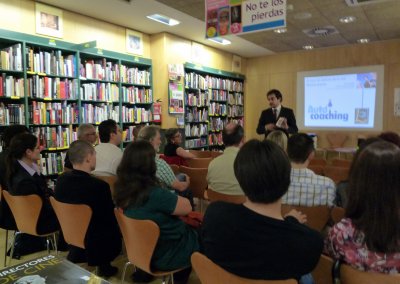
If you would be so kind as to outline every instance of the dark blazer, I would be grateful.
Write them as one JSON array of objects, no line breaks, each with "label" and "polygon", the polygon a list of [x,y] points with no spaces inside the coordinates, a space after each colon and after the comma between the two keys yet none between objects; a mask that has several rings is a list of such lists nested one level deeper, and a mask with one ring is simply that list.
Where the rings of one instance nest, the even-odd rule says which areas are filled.
[{"label": "dark blazer", "polygon": [[[262,111],[257,128],[256,130],[257,134],[265,134],[265,136],[267,136],[269,132],[265,130],[265,125],[271,123],[276,124],[277,120],[281,117],[283,117],[287,119],[287,123],[289,128],[285,131],[291,134],[299,132],[296,124],[296,120],[292,109],[281,106],[281,109],[278,117],[276,120],[272,112],[272,108],[269,108],[263,111]],[[278,129],[277,126],[276,129]]]},{"label": "dark blazer", "polygon": [[55,198],[59,201],[72,204],[87,204],[92,210],[92,216],[85,239],[86,255],[88,265],[95,266],[111,262],[117,257],[121,250],[122,241],[118,225],[114,213],[114,207],[109,186],[107,183],[85,172],[77,170],[73,170],[63,174],[58,178],[55,190]]},{"label": "dark blazer", "polygon": [[41,197],[43,203],[41,211],[39,217],[37,227],[37,232],[40,234],[44,234],[54,232],[60,228],[57,218],[50,203],[49,198],[53,193],[47,186],[46,180],[43,175],[35,173],[32,177],[17,161],[15,167],[16,172],[11,176],[8,182],[8,189],[11,195],[20,196],[35,194]]}]

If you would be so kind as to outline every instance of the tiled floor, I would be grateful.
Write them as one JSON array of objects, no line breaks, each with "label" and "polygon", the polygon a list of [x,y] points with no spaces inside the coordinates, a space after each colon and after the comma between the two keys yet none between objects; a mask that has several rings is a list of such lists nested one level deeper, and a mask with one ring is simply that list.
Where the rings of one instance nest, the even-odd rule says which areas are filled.
[{"label": "tiled floor", "polygon": [[[124,266],[127,261],[126,255],[119,255],[112,264],[119,268],[119,272],[117,276],[106,279],[110,282],[114,284],[121,283],[121,279],[122,271]],[[42,256],[46,255],[48,252],[44,251],[21,257],[21,259],[17,260],[13,259],[11,265],[15,265],[26,261],[32,259]],[[0,229],[0,269],[4,268],[3,267],[4,251],[5,237],[5,230]],[[133,266],[129,266],[126,275],[124,283],[134,283],[130,278],[133,271]],[[193,271],[188,282],[190,284],[200,284],[199,280]],[[88,270],[94,272],[94,267],[82,266]],[[154,284],[157,283],[161,283],[161,278],[150,282]],[[65,257],[68,254],[65,252],[60,252],[60,255]],[[48,284],[53,284],[52,282]]]}]

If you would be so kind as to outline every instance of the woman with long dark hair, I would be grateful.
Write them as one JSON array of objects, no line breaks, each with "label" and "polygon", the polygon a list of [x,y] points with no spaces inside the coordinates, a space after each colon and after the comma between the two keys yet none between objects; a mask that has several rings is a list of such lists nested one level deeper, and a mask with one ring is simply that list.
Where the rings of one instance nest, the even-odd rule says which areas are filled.
[{"label": "woman with long dark hair", "polygon": [[[125,149],[120,165],[117,170],[117,181],[115,185],[114,200],[117,206],[122,208],[126,216],[136,219],[148,219],[154,221],[160,227],[160,236],[152,258],[152,266],[159,270],[172,270],[190,265],[190,257],[193,252],[199,249],[198,237],[196,232],[177,217],[187,215],[192,209],[189,200],[160,187],[159,181],[156,177],[155,148],[148,142],[144,140],[132,143]],[[181,283],[185,283],[190,272],[190,269],[182,273]]]},{"label": "woman with long dark hair", "polygon": [[325,243],[326,251],[333,257],[341,260],[359,270],[393,274],[400,272],[400,156],[400,148],[392,143],[381,141],[372,143],[360,152],[352,167],[350,174],[347,203],[345,217],[331,229]]},{"label": "woman with long dark hair", "polygon": [[49,196],[53,194],[53,193],[47,186],[46,180],[40,172],[37,162],[40,158],[40,151],[41,151],[37,137],[31,134],[23,133],[15,136],[11,141],[8,155],[6,158],[6,179],[8,183],[8,189],[11,195],[21,196],[35,194],[40,196],[43,202],[37,225],[37,232],[40,234],[44,234],[56,231],[59,227],[58,221],[49,201]]}]

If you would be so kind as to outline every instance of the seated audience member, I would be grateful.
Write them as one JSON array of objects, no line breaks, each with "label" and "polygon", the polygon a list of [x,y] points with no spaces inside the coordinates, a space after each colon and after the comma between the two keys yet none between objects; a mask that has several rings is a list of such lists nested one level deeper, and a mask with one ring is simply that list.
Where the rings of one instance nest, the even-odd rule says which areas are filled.
[{"label": "seated audience member", "polygon": [[188,152],[180,146],[182,143],[182,136],[178,128],[169,128],[165,133],[166,141],[167,139],[167,144],[165,145],[164,152],[165,160],[166,160],[168,164],[184,165],[188,166],[185,160],[186,159],[196,158],[196,157],[193,153]]},{"label": "seated audience member", "polygon": [[285,132],[281,130],[274,130],[268,134],[265,139],[268,140],[275,142],[278,145],[285,151],[287,150],[288,136],[289,135]]},{"label": "seated audience member", "polygon": [[73,262],[87,262],[91,266],[99,266],[99,275],[107,277],[114,275],[118,272],[118,268],[110,266],[110,262],[114,260],[118,255],[121,249],[121,237],[116,219],[114,213],[114,207],[109,186],[107,183],[91,175],[91,171],[95,168],[96,162],[96,153],[91,143],[81,140],[77,140],[70,145],[69,152],[70,160],[73,166],[73,170],[62,175],[58,178],[55,191],[55,198],[61,202],[73,204],[87,204],[92,210],[92,215],[85,239],[85,250],[71,245],[68,259]]},{"label": "seated audience member", "polygon": [[282,201],[283,204],[302,206],[318,206],[323,205],[332,206],[335,199],[335,184],[331,179],[323,176],[317,175],[311,170],[307,168],[308,164],[314,158],[314,142],[307,134],[299,133],[291,136],[288,141],[287,153],[291,162],[291,180],[288,192],[283,196]]},{"label": "seated audience member", "polygon": [[[91,124],[81,124],[78,128],[77,132],[77,136],[78,140],[86,141],[93,145],[95,144],[97,140],[97,136],[95,127]],[[68,150],[65,157],[64,166],[64,171],[67,171],[72,170],[72,165],[69,158],[69,155]]]},{"label": "seated audience member", "polygon": [[[189,199],[193,207],[194,204],[191,191],[188,188],[190,183],[190,179],[187,175],[183,175],[183,181],[178,180],[170,166],[163,160],[158,157],[155,158],[156,166],[156,176],[160,181],[162,187],[167,189],[174,190],[178,194]],[[161,144],[161,137],[159,127],[151,125],[142,128],[139,133],[137,141],[143,140],[149,142],[154,148],[157,153]]]},{"label": "seated audience member", "polygon": [[390,131],[386,131],[388,132],[384,132],[379,135],[378,138],[380,138],[385,141],[390,142],[394,144],[399,147],[400,147],[400,137],[397,133]]},{"label": "seated audience member", "polygon": [[287,192],[290,181],[290,163],[285,152],[277,145],[270,141],[251,140],[242,146],[234,162],[234,173],[247,198],[244,204],[236,204],[221,202],[215,202],[210,204],[206,211],[202,228],[202,238],[205,255],[224,269],[239,276],[252,279],[277,280],[294,278],[299,279],[304,275],[308,275],[318,263],[323,246],[323,240],[319,233],[301,224],[306,221],[304,215],[293,209],[285,218],[281,214],[281,197]]},{"label": "seated audience member", "polygon": [[210,188],[217,192],[229,195],[244,195],[243,191],[240,186],[235,176],[233,167],[234,161],[240,148],[244,142],[244,131],[242,126],[234,123],[228,123],[223,130],[222,135],[223,142],[226,147],[223,154],[212,160],[208,168],[207,181]]},{"label": "seated audience member", "polygon": [[6,173],[6,179],[8,183],[7,187],[11,195],[20,196],[24,196],[34,194],[39,195],[43,203],[40,213],[36,229],[38,234],[45,234],[53,232],[59,229],[59,224],[56,216],[50,203],[49,198],[54,193],[47,186],[46,180],[40,172],[37,162],[40,158],[40,153],[41,151],[37,137],[31,134],[22,133],[15,136],[11,141],[8,154],[6,158],[6,164],[7,168]]},{"label": "seated audience member", "polygon": [[391,274],[400,273],[400,190],[400,148],[391,143],[382,141],[373,143],[363,149],[355,161],[350,175],[348,191],[348,202],[346,207],[345,218],[332,227],[325,241],[325,248],[329,255],[346,263],[359,270]]},{"label": "seated audience member", "polygon": [[119,146],[121,142],[122,136],[122,131],[114,120],[109,119],[100,123],[99,128],[99,132],[100,144],[95,147],[96,153],[96,166],[95,170],[93,174],[101,176],[107,176],[116,175],[116,171],[122,157],[122,152]]},{"label": "seated audience member", "polygon": [[[7,190],[6,169],[6,156],[8,155],[10,143],[12,138],[17,135],[23,133],[30,133],[27,127],[23,125],[10,125],[5,128],[2,138],[3,142],[2,147],[2,151],[0,154],[0,184],[2,190]],[[17,229],[14,218],[9,208],[9,207],[4,198],[0,198],[0,227],[7,230],[15,230]]]},{"label": "seated audience member", "polygon": [[[155,159],[156,153],[153,146],[146,141],[138,141],[128,145],[124,152],[122,160],[117,172],[118,179],[115,186],[114,198],[116,205],[124,209],[124,214],[129,217],[143,220],[148,219],[154,221],[160,227],[160,236],[156,247],[152,257],[151,265],[154,269],[161,270],[172,270],[183,267],[190,266],[190,257],[193,252],[199,250],[198,237],[196,231],[187,225],[176,216],[186,216],[192,209],[189,200],[181,197],[162,188],[159,183],[156,174],[157,169]],[[182,272],[174,274],[175,283],[186,283],[188,277],[190,273],[191,269],[187,269]]]}]

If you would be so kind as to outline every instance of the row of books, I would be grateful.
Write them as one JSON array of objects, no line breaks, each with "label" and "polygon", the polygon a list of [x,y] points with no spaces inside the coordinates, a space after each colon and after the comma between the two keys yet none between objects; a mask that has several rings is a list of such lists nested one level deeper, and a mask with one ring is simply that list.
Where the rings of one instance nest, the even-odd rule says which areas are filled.
[{"label": "row of books", "polygon": [[120,80],[120,74],[119,76],[120,69],[118,64],[111,62],[107,62],[105,58],[101,59],[95,60],[87,60],[81,64],[80,69],[80,76],[87,79],[105,80],[110,81],[114,81],[116,82]]},{"label": "row of books", "polygon": [[209,99],[212,100],[225,101],[227,100],[227,96],[228,92],[225,90],[212,90],[210,91],[209,92]]},{"label": "row of books", "polygon": [[25,108],[23,104],[11,104],[5,105],[2,103],[0,103],[0,125],[22,124],[25,124]]},{"label": "row of books", "polygon": [[152,90],[150,89],[134,87],[127,87],[123,86],[122,89],[122,96],[123,102],[128,102],[132,104],[137,103],[152,103],[153,101]]},{"label": "row of books", "polygon": [[121,68],[121,82],[126,83],[137,84],[146,85],[150,85],[151,83],[150,72],[145,70],[141,70],[137,68],[129,68],[126,66],[122,65]]},{"label": "row of books", "polygon": [[[122,107],[122,122],[125,123],[142,123],[151,122],[153,119],[153,115],[151,111],[144,108],[138,108],[134,107],[134,108],[123,106]],[[116,108],[118,112],[119,107],[117,106]]]},{"label": "row of books", "polygon": [[206,109],[200,109],[195,108],[191,109],[187,109],[185,113],[185,118],[186,122],[207,122],[208,120],[208,110]]},{"label": "row of books", "polygon": [[186,140],[185,143],[185,148],[188,149],[193,148],[206,147],[207,145],[207,137],[203,137],[203,138],[194,139]]},{"label": "row of books", "polygon": [[0,97],[23,97],[24,95],[24,79],[22,78],[17,78],[13,76],[8,76],[4,73],[2,73],[0,77]]},{"label": "row of books", "polygon": [[218,146],[223,145],[222,134],[222,132],[218,132],[220,133],[213,133],[208,136],[208,145],[211,146]]},{"label": "row of books", "polygon": [[228,91],[243,92],[243,82],[233,80],[229,79],[224,79],[207,75],[205,77],[199,74],[191,72],[192,73],[185,73],[185,88],[206,89],[211,89],[209,88],[226,90]]},{"label": "row of books", "polygon": [[217,115],[226,115],[227,113],[227,106],[228,105],[224,104],[213,102],[214,103],[210,103],[209,110],[209,114],[210,116]]},{"label": "row of books", "polygon": [[243,117],[241,118],[228,118],[228,122],[231,123],[233,123],[241,125],[243,128],[244,126],[244,119]]},{"label": "row of books", "polygon": [[223,118],[217,117],[212,117],[210,120],[210,131],[215,132],[223,130],[227,122],[227,120]]},{"label": "row of books", "polygon": [[58,103],[49,103],[32,101],[32,103],[29,107],[29,124],[65,124],[78,123],[79,115],[79,108],[76,103],[68,104],[66,102]]},{"label": "row of books", "polygon": [[0,50],[0,69],[6,70],[17,71],[21,71],[23,70],[22,61],[22,50],[21,52],[22,47],[20,43],[18,43]]},{"label": "row of books", "polygon": [[72,80],[66,79],[43,77],[36,75],[28,78],[28,96],[32,98],[53,99],[77,99],[77,95],[78,81],[75,79]]},{"label": "row of books", "polygon": [[42,174],[46,176],[47,175],[61,174],[63,172],[64,168],[64,163],[66,152],[56,152],[54,153],[41,153],[40,156],[39,164],[40,168]]},{"label": "row of books", "polygon": [[27,47],[26,51],[27,61],[27,72],[43,73],[51,75],[60,76],[64,76],[75,77],[75,69],[76,57],[72,54],[64,56],[60,50],[44,51],[35,51],[33,47]]},{"label": "row of books", "polygon": [[34,126],[30,127],[31,133],[38,137],[39,142],[40,146],[44,149],[64,148],[68,148],[73,141],[77,140],[77,132],[73,130],[72,126],[65,127],[59,126],[47,127],[49,126],[44,127],[40,127]]},{"label": "row of books", "polygon": [[85,83],[81,85],[80,90],[80,96],[82,100],[104,101],[111,102],[118,102],[119,100],[119,89],[118,85],[110,83],[102,83],[99,82],[95,83]]},{"label": "row of books", "polygon": [[244,116],[244,107],[239,105],[228,105],[228,117],[231,117]]},{"label": "row of books", "polygon": [[119,114],[118,107],[112,105],[106,104],[96,104],[98,105],[90,104],[82,104],[81,111],[82,109],[82,123],[91,123],[96,124],[108,119],[112,119],[118,122],[119,122]]},{"label": "row of books", "polygon": [[229,95],[228,104],[234,105],[233,104],[239,105],[243,105],[244,103],[243,95],[244,94],[235,92],[236,93],[229,93]]},{"label": "row of books", "polygon": [[201,136],[209,134],[208,133],[208,128],[207,124],[191,125],[189,124],[185,126],[185,136],[190,137],[197,137]]},{"label": "row of books", "polygon": [[206,92],[199,92],[197,93],[187,93],[186,96],[186,105],[189,106],[195,106],[199,107],[204,106],[208,106],[208,100],[207,98],[208,96]]}]

